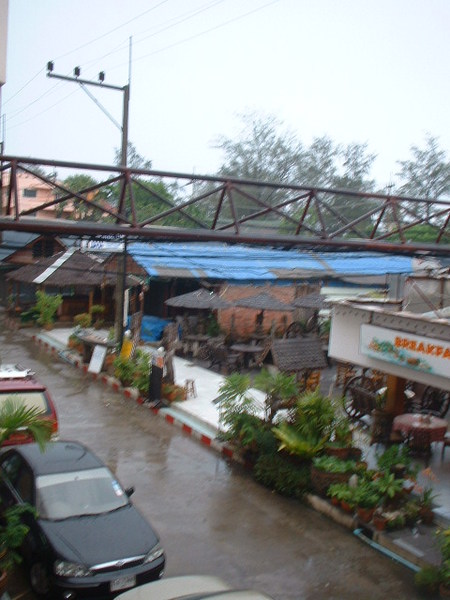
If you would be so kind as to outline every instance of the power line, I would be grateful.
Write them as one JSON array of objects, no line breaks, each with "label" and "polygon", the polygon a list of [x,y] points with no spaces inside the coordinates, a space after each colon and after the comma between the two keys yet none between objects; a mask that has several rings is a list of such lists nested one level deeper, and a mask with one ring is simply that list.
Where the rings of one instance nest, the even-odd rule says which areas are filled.
[{"label": "power line", "polygon": [[35,118],[40,116],[46,112],[47,112],[59,104],[64,101],[69,97],[76,93],[79,90],[74,90],[50,106],[44,109],[39,113],[25,120],[10,127],[10,129],[14,129],[25,124],[30,121],[35,119]]},{"label": "power line", "polygon": [[[279,0],[273,0],[264,5],[233,18],[188,37],[153,51],[133,60],[136,62],[177,46],[222,28],[230,24],[238,21],[248,16],[266,8],[269,6],[279,2]],[[124,66],[125,62],[120,64],[110,70]]]},{"label": "power line", "polygon": [[[136,59],[135,58],[133,63],[178,45],[182,44],[244,18],[265,8],[279,1],[280,0],[272,0],[272,1],[218,25],[210,28],[199,33],[154,51]],[[166,22],[169,25],[162,24],[162,27],[152,34],[136,42],[138,44],[186,21],[224,2],[226,0],[217,0],[194,11],[186,12],[181,15],[175,23],[171,23],[177,16]],[[128,24],[140,18],[144,15],[154,10],[169,0],[163,0],[162,2],[124,23],[71,51],[57,57],[59,59],[67,56],[107,36]],[[123,49],[123,42],[113,50],[97,58],[87,62],[82,66],[88,66]],[[8,117],[8,119],[13,118],[53,91],[53,87],[26,106],[13,113],[13,117]],[[15,97],[42,73],[41,69],[37,74],[30,79],[26,84],[4,103],[4,106]],[[22,125],[38,115],[39,116],[54,106],[54,105],[31,118],[21,123]],[[124,62],[110,68],[110,71],[121,67],[126,64]]]},{"label": "power line", "polygon": [[37,73],[12,96],[2,104],[5,106],[21,92],[35,79],[42,73],[44,69],[40,69]]},{"label": "power line", "polygon": [[56,58],[55,60],[58,60],[76,52],[83,48],[104,38],[132,22],[136,20],[158,8],[162,5],[168,2],[170,0],[163,0],[158,4],[134,17],[124,23],[121,24],[111,30],[76,48]]},{"label": "power line", "polygon": [[[161,27],[156,31],[138,40],[137,42],[134,36],[134,46],[160,34],[161,33],[178,25],[208,10],[213,7],[226,1],[227,0],[216,0],[216,1],[206,5],[196,10],[186,12],[179,16],[180,17],[175,16],[163,23]],[[123,48],[123,43],[113,50],[99,58],[86,62],[83,66],[89,65],[118,52]],[[112,66],[109,71],[119,68],[121,65]]]}]

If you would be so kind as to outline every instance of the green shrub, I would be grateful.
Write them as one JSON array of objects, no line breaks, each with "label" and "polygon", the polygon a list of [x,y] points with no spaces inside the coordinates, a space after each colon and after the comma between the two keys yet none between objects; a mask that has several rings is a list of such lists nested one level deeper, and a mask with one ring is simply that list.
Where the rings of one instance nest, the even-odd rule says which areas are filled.
[{"label": "green shrub", "polygon": [[92,322],[92,318],[90,314],[88,313],[80,313],[74,316],[74,322],[75,326],[82,328],[86,328],[90,327]]},{"label": "green shrub", "polygon": [[211,314],[208,319],[207,323],[207,327],[206,331],[209,336],[214,337],[218,336],[221,332],[220,327],[214,314]]},{"label": "green shrub", "polygon": [[150,358],[148,354],[142,350],[137,349],[133,357],[131,358],[120,356],[120,355],[115,358],[113,364],[114,370],[114,374],[121,382],[125,386],[131,386],[137,388],[142,395],[147,395],[148,393],[150,373],[151,369]]},{"label": "green shrub", "polygon": [[348,473],[355,472],[356,466],[356,462],[352,460],[343,460],[333,456],[324,455],[313,458],[313,464],[316,469],[330,473]]},{"label": "green shrub", "polygon": [[434,594],[438,591],[440,583],[441,577],[440,571],[439,567],[432,565],[428,565],[421,568],[414,576],[414,580],[417,587],[422,591],[429,594]]},{"label": "green shrub", "polygon": [[390,472],[395,467],[402,464],[405,468],[405,473],[416,477],[418,469],[417,465],[413,467],[413,462],[411,457],[409,448],[405,445],[398,445],[394,444],[382,453],[376,455],[378,470]]},{"label": "green shrub", "polygon": [[55,295],[49,295],[42,291],[38,290],[36,293],[36,303],[35,308],[39,315],[37,319],[37,324],[43,326],[50,325],[54,322],[56,313],[57,313],[58,309],[62,303],[62,295],[59,294]]},{"label": "green shrub", "polygon": [[253,473],[256,480],[267,487],[274,490],[283,495],[291,497],[300,497],[310,489],[310,473],[308,465],[302,466],[298,466],[291,463],[278,454],[261,454],[258,458],[255,465]]}]

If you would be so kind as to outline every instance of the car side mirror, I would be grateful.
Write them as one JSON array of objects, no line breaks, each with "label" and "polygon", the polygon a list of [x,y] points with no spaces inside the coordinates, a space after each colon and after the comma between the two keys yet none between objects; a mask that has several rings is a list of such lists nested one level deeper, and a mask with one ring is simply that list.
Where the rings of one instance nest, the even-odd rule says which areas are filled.
[{"label": "car side mirror", "polygon": [[125,489],[125,492],[128,497],[129,497],[134,493],[135,489],[134,487],[129,487]]}]

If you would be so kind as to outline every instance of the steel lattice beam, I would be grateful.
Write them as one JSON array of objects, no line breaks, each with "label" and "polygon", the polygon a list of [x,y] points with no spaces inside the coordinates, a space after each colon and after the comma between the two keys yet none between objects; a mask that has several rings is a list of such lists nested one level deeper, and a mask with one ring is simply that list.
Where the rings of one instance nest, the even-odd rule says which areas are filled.
[{"label": "steel lattice beam", "polygon": [[[312,187],[301,185],[108,166],[7,156],[0,156],[0,172],[2,180],[2,211],[0,217],[0,229],[91,238],[125,237],[130,240],[187,241],[210,241],[307,248],[363,250],[415,254],[425,252],[441,255],[450,255],[450,201],[424,199],[375,193]],[[21,207],[17,177],[20,172],[30,172],[53,190],[54,199],[27,210]],[[56,179],[33,171],[36,167],[66,170],[104,180],[74,193]],[[45,219],[29,217],[32,212],[61,208],[74,202],[84,214],[82,222],[67,218]],[[416,226],[426,226],[428,234],[432,234],[432,241],[427,243],[412,241],[408,236]],[[111,194],[113,188],[115,192],[114,201],[97,200],[96,196]],[[166,190],[176,190],[170,196]]]}]

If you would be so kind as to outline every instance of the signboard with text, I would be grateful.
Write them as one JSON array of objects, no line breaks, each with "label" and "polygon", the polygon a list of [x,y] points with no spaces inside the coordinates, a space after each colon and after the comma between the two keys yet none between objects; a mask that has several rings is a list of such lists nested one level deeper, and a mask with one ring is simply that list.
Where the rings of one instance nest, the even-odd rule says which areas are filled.
[{"label": "signboard with text", "polygon": [[371,325],[362,325],[360,332],[360,352],[370,357],[416,370],[450,378],[450,343],[436,339]]},{"label": "signboard with text", "polygon": [[97,374],[101,372],[106,355],[107,351],[107,347],[100,345],[95,345],[89,365],[88,371],[92,373],[97,373]]}]

